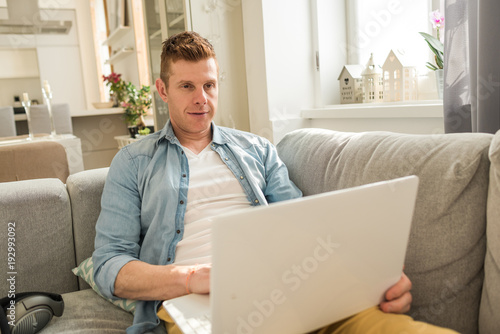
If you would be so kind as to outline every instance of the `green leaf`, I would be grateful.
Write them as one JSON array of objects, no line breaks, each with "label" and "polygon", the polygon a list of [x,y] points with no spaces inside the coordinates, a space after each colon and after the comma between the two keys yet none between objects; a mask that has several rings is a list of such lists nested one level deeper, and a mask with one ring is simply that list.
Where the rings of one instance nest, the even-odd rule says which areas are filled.
[{"label": "green leaf", "polygon": [[418,33],[421,34],[430,46],[441,53],[444,54],[444,47],[442,42],[433,36],[423,32]]},{"label": "green leaf", "polygon": [[444,63],[442,58],[437,56],[436,55],[435,59],[437,66],[441,69],[443,69],[443,65]]},{"label": "green leaf", "polygon": [[[433,53],[435,56],[435,60],[437,67],[433,65],[429,63],[428,63],[427,67],[431,69],[432,70],[442,69],[444,63],[443,59],[444,55],[444,47],[442,42],[433,36],[423,32],[420,32],[421,36],[423,36],[430,49]],[[430,65],[433,67],[432,68],[428,66]]]},{"label": "green leaf", "polygon": [[439,68],[434,65],[428,62],[426,63],[426,67],[433,71],[439,70],[437,69]]}]

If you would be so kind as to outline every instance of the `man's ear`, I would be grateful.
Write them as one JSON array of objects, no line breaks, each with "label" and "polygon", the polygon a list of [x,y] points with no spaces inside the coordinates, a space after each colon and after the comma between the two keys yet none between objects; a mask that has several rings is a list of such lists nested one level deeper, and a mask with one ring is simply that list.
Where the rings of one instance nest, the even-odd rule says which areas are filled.
[{"label": "man's ear", "polygon": [[163,81],[159,78],[157,78],[155,83],[156,85],[157,91],[160,96],[164,102],[168,103],[168,96],[166,91],[166,87]]}]

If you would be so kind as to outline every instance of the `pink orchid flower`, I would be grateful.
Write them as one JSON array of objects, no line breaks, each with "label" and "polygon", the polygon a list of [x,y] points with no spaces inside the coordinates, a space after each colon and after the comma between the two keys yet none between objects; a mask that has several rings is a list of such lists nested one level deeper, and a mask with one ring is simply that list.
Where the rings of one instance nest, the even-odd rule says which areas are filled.
[{"label": "pink orchid flower", "polygon": [[444,16],[438,11],[440,10],[436,10],[430,13],[430,20],[433,25],[433,28],[436,29],[436,28],[438,29],[444,26]]}]

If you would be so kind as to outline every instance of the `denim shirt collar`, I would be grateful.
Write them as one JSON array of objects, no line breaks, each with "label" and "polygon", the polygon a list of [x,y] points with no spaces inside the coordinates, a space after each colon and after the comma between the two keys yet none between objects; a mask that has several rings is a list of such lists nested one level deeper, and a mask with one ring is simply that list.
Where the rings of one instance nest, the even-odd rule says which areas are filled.
[{"label": "denim shirt collar", "polygon": [[[171,144],[175,144],[180,145],[180,143],[174,132],[172,125],[169,119],[164,127],[161,131],[158,139],[155,145],[159,145],[164,139],[168,140]],[[212,142],[219,145],[223,145],[229,142],[228,138],[222,134],[218,126],[212,121],[211,125],[212,133]]]}]

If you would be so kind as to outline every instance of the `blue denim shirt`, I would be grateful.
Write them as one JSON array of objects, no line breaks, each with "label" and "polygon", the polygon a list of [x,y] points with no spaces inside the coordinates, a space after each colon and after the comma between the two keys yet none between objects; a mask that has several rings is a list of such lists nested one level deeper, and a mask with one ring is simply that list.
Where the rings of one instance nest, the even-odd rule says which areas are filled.
[{"label": "blue denim shirt", "polygon": [[[154,265],[166,265],[174,262],[176,246],[183,236],[185,214],[189,181],[189,170],[188,161],[169,121],[162,130],[151,135],[120,150],[113,160],[108,173],[101,200],[101,211],[96,227],[95,250],[93,256],[95,281],[100,291],[109,298],[114,298],[114,282],[119,271],[127,262],[138,259]],[[218,153],[223,161],[239,180],[249,201],[254,205],[261,205],[300,197],[302,193],[289,179],[287,168],[279,158],[275,147],[268,141],[256,135],[232,129],[219,127],[212,123],[212,138],[211,149]],[[137,301],[133,324],[126,333],[143,333],[157,327],[160,321],[155,314],[160,301]]]}]

